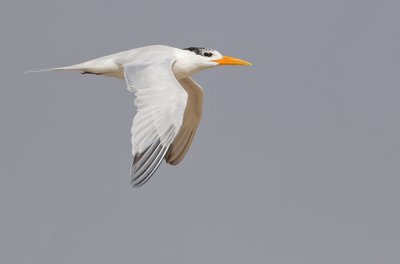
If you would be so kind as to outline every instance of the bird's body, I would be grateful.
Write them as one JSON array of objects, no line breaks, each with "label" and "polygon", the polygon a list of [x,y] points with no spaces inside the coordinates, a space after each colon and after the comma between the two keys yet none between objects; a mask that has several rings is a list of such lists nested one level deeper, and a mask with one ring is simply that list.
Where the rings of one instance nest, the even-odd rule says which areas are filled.
[{"label": "bird's body", "polygon": [[169,164],[176,165],[182,160],[190,146],[201,118],[203,93],[201,87],[189,77],[200,71],[220,65],[250,65],[250,63],[230,57],[223,56],[217,51],[209,49],[192,47],[187,49],[180,49],[167,46],[156,45],[138,48],[113,54],[70,66],[48,69],[49,70],[72,70],[87,74],[92,74],[120,78],[126,81],[128,90],[136,94],[137,113],[134,119],[132,129],[132,151],[134,158],[131,171],[131,182],[134,187],[140,187],[153,175],[164,158]]},{"label": "bird's body", "polygon": [[198,55],[190,51],[162,45],[153,45],[151,46],[147,46],[121,52],[101,57],[78,64],[64,67],[52,68],[55,70],[72,70],[81,71],[84,73],[91,73],[111,77],[115,77],[121,79],[125,79],[123,65],[133,61],[147,63],[156,63],[159,58],[165,56],[165,54],[176,58],[176,61],[172,67],[172,72],[178,80],[189,77],[194,74],[202,70],[215,66],[216,65],[193,65],[192,58],[198,56]]}]

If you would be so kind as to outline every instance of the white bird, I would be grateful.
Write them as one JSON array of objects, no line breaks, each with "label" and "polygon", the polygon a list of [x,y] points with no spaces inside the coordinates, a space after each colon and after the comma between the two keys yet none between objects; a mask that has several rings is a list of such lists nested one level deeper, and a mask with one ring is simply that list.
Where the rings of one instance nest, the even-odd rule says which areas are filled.
[{"label": "white bird", "polygon": [[134,49],[113,54],[70,66],[34,71],[32,72],[59,70],[68,70],[79,71],[83,74],[94,74],[125,79],[128,90],[135,93],[136,97],[135,104],[137,108],[137,112],[133,120],[132,133],[132,146],[133,162],[131,168],[131,183],[133,187],[138,187],[147,182],[160,165],[164,158],[168,164],[176,165],[182,160],[191,144],[202,115],[202,107],[203,93],[202,89],[190,76],[200,71],[220,65],[251,65],[250,63],[233,57],[223,56],[217,51],[212,49],[193,47],[182,49],[159,45],[153,45]]}]

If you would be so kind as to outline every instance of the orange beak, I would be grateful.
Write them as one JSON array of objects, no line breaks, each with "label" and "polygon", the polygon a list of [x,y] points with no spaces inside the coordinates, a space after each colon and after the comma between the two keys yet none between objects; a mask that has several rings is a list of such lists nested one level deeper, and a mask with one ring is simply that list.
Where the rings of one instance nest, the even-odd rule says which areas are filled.
[{"label": "orange beak", "polygon": [[244,66],[248,66],[252,65],[252,64],[246,61],[242,60],[232,57],[226,56],[221,57],[223,58],[216,60],[212,60],[220,65],[235,65],[240,66],[238,65]]}]

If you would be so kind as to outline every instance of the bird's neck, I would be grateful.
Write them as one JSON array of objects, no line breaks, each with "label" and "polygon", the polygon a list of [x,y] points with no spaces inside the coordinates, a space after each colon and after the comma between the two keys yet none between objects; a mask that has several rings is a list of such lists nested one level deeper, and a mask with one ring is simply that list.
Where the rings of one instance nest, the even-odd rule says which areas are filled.
[{"label": "bird's neck", "polygon": [[172,70],[175,76],[178,80],[190,77],[194,74],[199,72],[213,67],[214,66],[206,65],[196,64],[191,61],[181,60],[177,60],[172,67]]}]

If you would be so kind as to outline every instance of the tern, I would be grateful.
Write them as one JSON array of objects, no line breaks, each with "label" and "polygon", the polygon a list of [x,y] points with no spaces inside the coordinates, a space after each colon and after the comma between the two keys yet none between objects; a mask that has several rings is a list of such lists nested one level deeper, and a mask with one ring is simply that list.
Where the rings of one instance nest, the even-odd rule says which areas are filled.
[{"label": "tern", "polygon": [[250,66],[249,62],[235,58],[221,55],[217,50],[199,47],[191,47],[183,49],[160,45],[154,45],[134,49],[113,54],[70,66],[33,71],[32,72],[63,70],[79,71],[83,74],[92,74],[120,78],[126,81],[128,91],[134,92],[136,96],[135,103],[138,111],[134,117],[131,131],[132,135],[132,147],[133,161],[131,167],[131,183],[133,187],[138,187],[146,183],[158,168],[163,160],[172,165],[176,165],[182,161],[191,144],[202,115],[203,89],[190,77],[195,73],[221,65],[235,65]]}]

